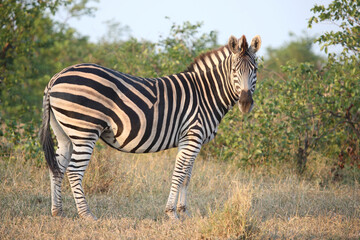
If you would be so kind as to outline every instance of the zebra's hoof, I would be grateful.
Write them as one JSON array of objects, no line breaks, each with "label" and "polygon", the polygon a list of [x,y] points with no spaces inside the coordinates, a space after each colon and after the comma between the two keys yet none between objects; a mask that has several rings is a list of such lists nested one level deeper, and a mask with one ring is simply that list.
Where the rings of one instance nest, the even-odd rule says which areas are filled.
[{"label": "zebra's hoof", "polygon": [[190,218],[190,215],[188,211],[187,210],[186,206],[179,206],[178,205],[177,210],[179,214],[182,218]]},{"label": "zebra's hoof", "polygon": [[179,219],[179,218],[175,210],[166,210],[165,212],[167,216],[168,216],[170,220],[173,220],[178,221]]},{"label": "zebra's hoof", "polygon": [[86,212],[88,213],[85,213],[79,216],[81,217],[81,218],[86,220],[95,221],[97,220],[97,217],[90,212]]},{"label": "zebra's hoof", "polygon": [[65,215],[63,211],[61,210],[63,209],[55,209],[57,210],[52,210],[52,216],[55,217],[64,217]]}]

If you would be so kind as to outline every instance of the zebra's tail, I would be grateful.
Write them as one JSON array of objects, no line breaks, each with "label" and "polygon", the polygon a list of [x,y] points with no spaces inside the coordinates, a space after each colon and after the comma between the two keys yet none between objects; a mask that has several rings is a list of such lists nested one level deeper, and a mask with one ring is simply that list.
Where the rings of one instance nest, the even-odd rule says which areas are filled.
[{"label": "zebra's tail", "polygon": [[59,176],[60,172],[61,172],[57,162],[54,147],[54,143],[51,135],[50,126],[50,110],[49,89],[45,92],[43,100],[43,109],[42,124],[39,133],[40,142],[42,146],[44,152],[45,158],[50,169],[54,176]]}]

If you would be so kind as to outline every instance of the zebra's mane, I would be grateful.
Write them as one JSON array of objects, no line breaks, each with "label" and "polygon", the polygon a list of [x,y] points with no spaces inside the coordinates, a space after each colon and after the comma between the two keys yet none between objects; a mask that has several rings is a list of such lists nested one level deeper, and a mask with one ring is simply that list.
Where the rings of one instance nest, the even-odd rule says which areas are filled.
[{"label": "zebra's mane", "polygon": [[197,57],[194,60],[187,68],[185,71],[186,72],[190,72],[194,71],[195,65],[199,62],[204,62],[205,58],[209,57],[214,54],[220,51],[221,51],[226,48],[229,52],[230,51],[228,45],[226,45],[217,49],[211,50],[207,52],[201,54]]}]

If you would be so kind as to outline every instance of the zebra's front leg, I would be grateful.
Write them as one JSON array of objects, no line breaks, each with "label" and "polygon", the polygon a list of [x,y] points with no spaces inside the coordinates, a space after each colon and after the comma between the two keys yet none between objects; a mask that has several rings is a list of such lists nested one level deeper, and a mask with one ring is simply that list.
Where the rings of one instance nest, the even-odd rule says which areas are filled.
[{"label": "zebra's front leg", "polygon": [[91,155],[95,144],[95,141],[86,144],[82,143],[74,143],[74,148],[71,159],[70,163],[67,170],[67,174],[76,205],[79,216],[83,218],[93,220],[98,220],[91,212],[89,208],[87,203],[82,185],[83,176],[90,160]]},{"label": "zebra's front leg", "polygon": [[[177,155],[176,160],[175,166],[173,174],[171,187],[170,192],[166,206],[165,211],[167,215],[168,215],[170,219],[178,219],[176,211],[176,207],[179,196],[179,202],[178,209],[182,212],[186,212],[186,190],[191,176],[191,172],[195,159],[201,148],[201,144],[194,144],[194,141],[193,144],[181,144],[179,147],[179,151]],[[178,195],[180,191],[180,196]]]}]

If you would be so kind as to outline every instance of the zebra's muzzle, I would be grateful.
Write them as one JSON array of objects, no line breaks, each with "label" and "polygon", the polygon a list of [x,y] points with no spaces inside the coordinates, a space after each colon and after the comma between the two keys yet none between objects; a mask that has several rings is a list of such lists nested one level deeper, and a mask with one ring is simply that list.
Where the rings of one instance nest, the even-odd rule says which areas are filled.
[{"label": "zebra's muzzle", "polygon": [[240,96],[240,98],[238,104],[239,108],[242,113],[248,113],[252,110],[253,106],[253,102],[252,95],[249,89],[248,91],[242,90]]}]

